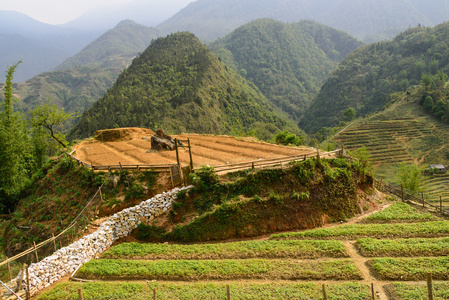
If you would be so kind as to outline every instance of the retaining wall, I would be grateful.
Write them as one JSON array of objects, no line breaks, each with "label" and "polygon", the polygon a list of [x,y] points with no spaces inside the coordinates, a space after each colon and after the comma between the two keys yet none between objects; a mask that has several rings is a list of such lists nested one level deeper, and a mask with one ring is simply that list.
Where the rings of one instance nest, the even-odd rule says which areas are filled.
[{"label": "retaining wall", "polygon": [[[57,281],[63,277],[73,272],[83,264],[94,258],[97,258],[117,240],[127,236],[143,221],[150,221],[161,214],[171,209],[173,203],[177,198],[177,193],[181,191],[190,189],[192,186],[177,188],[169,192],[165,192],[145,201],[138,205],[124,210],[113,215],[100,225],[99,229],[93,233],[85,236],[68,246],[60,249],[48,257],[37,263],[34,263],[29,266],[30,293],[33,294]],[[26,287],[25,277],[24,279],[22,287]],[[19,281],[21,274],[19,274],[16,280]]]}]

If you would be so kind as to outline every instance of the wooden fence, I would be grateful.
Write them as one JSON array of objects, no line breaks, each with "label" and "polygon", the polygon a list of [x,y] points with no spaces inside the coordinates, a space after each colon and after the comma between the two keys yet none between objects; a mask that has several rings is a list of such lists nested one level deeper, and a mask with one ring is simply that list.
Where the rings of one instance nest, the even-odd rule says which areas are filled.
[{"label": "wooden fence", "polygon": [[381,180],[374,179],[374,184],[376,188],[380,191],[386,192],[394,195],[399,197],[403,201],[413,202],[418,205],[422,205],[424,207],[430,207],[436,211],[449,216],[449,207],[442,205],[441,196],[440,199],[440,205],[435,205],[426,201],[423,192],[419,195],[415,195],[411,194],[404,189],[402,185],[400,187],[396,187],[390,184],[382,182]]},{"label": "wooden fence", "polygon": [[128,170],[135,170],[139,171],[144,170],[153,170],[160,173],[166,172],[169,173],[172,166],[177,164],[122,164],[119,162],[115,165],[95,165],[91,162],[90,164],[82,161],[74,156],[73,153],[77,150],[74,150],[66,155],[70,156],[69,157],[78,162],[78,164],[83,165],[93,170],[100,171],[106,171],[121,170],[119,171]]},{"label": "wooden fence", "polygon": [[[247,169],[266,168],[270,168],[287,164],[293,161],[301,161],[312,158],[321,157],[323,158],[328,157],[340,157],[343,153],[343,149],[339,149],[334,151],[329,152],[321,153],[319,151],[302,154],[291,156],[269,159],[260,159],[260,160],[241,163],[223,165],[214,167],[215,172],[219,173],[224,172],[243,170]],[[198,168],[194,170],[199,170]]]}]

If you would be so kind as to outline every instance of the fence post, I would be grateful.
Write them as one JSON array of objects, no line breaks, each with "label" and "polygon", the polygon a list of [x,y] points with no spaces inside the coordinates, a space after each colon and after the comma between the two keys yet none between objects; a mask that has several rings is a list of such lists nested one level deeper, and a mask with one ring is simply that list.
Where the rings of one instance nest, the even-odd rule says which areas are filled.
[{"label": "fence post", "polygon": [[26,280],[27,288],[26,295],[27,299],[30,299],[30,288],[29,275],[28,266],[26,265],[25,264],[26,268]]},{"label": "fence post", "polygon": [[57,250],[56,244],[56,240],[54,235],[52,232],[53,244],[54,248],[54,252],[58,251]]},{"label": "fence post", "polygon": [[179,140],[175,139],[175,144],[176,156],[178,168],[180,168],[180,163],[179,154],[178,145],[178,141]]},{"label": "fence post", "polygon": [[371,283],[372,298],[372,300],[375,300],[374,283]]},{"label": "fence post", "polygon": [[441,194],[440,197],[440,213],[443,213],[442,198]]},{"label": "fence post", "polygon": [[433,295],[432,278],[432,273],[428,273],[427,276],[427,282],[428,294],[428,298],[429,300],[433,300]]},{"label": "fence post", "polygon": [[22,270],[20,280],[18,285],[18,289],[17,292],[19,292],[22,288],[23,281],[25,272],[26,264],[24,264]]},{"label": "fence post", "polygon": [[401,188],[402,202],[404,202],[404,190],[402,182],[401,184]]},{"label": "fence post", "polygon": [[422,200],[422,204],[424,208],[425,206],[425,202],[423,192],[421,192]]},{"label": "fence post", "polygon": [[35,241],[33,241],[34,246],[34,250],[36,258],[37,261],[35,262],[39,262],[38,253],[37,254],[37,249]]},{"label": "fence post", "polygon": [[325,300],[329,299],[327,298],[326,287],[324,283],[322,286],[323,295],[323,299]]},{"label": "fence post", "polygon": [[81,300],[85,299],[83,297],[83,293],[82,288],[79,288],[78,293],[79,291],[79,299]]},{"label": "fence post", "polygon": [[382,189],[382,185],[383,177],[382,175],[379,185],[379,191],[383,190]]},{"label": "fence post", "polygon": [[227,291],[227,300],[231,300],[230,286],[228,285],[226,285]]},{"label": "fence post", "polygon": [[189,154],[190,160],[190,164],[192,171],[193,169],[193,162],[191,149],[190,138],[187,139],[188,141]]},{"label": "fence post", "polygon": [[157,288],[154,288],[153,291],[153,300],[157,300]]},{"label": "fence post", "polygon": [[[11,270],[9,260],[7,264],[8,270],[9,278],[10,282],[12,279]],[[8,258],[6,255],[6,260],[8,260]]]},{"label": "fence post", "polygon": [[102,203],[103,203],[103,199],[101,190],[101,186],[100,185],[99,190],[101,202]]}]

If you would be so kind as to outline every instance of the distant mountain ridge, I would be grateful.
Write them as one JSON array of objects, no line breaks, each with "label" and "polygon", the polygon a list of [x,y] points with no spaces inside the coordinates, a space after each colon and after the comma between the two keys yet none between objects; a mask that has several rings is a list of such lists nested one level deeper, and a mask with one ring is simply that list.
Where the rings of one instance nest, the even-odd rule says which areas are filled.
[{"label": "distant mountain ridge", "polygon": [[208,133],[229,133],[233,130],[256,130],[260,136],[277,132],[286,127],[299,132],[297,127],[278,112],[261,93],[256,90],[246,81],[225,65],[191,33],[177,33],[164,38],[158,38],[140,55],[134,59],[132,65],[121,74],[111,89],[82,116],[81,120],[71,132],[70,138],[75,138],[91,136],[96,130],[118,127],[142,126],[154,129],[163,129],[171,133],[191,132]]},{"label": "distant mountain ridge", "polygon": [[238,28],[226,37],[218,40],[210,45],[210,49],[216,53],[225,63],[246,78],[254,83],[273,104],[281,109],[293,119],[298,120],[313,99],[318,93],[321,86],[329,74],[345,56],[363,44],[345,33],[312,21],[304,21],[297,23],[284,23],[270,19],[258,19]]},{"label": "distant mountain ridge", "polygon": [[368,42],[393,38],[398,33],[408,28],[419,24],[429,26],[438,24],[449,19],[449,0],[437,0],[426,6],[418,0],[373,0],[369,1],[351,0],[196,0],[171,18],[156,27],[162,32],[166,33],[186,30],[192,32],[205,41],[213,41],[217,38],[224,36],[236,28],[253,20],[261,18],[270,18],[285,22],[296,22],[306,19],[310,19],[346,32],[360,39]]},{"label": "distant mountain ridge", "polygon": [[7,67],[20,60],[24,61],[17,70],[14,77],[16,82],[21,82],[26,80],[37,74],[50,70],[68,58],[76,53],[101,34],[101,32],[68,28],[62,28],[58,26],[46,24],[35,20],[23,14],[12,11],[0,11],[0,70],[4,70],[0,73],[0,82],[4,82],[5,78],[4,73]]}]

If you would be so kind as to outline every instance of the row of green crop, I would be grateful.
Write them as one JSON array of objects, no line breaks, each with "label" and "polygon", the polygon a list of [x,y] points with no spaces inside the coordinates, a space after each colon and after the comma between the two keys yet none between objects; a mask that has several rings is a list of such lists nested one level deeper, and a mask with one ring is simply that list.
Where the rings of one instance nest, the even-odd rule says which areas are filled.
[{"label": "row of green crop", "polygon": [[309,261],[279,260],[252,259],[240,260],[166,260],[152,261],[115,259],[115,260],[103,259],[99,260],[92,260],[81,267],[76,276],[87,279],[107,279],[118,280],[122,279],[173,280],[225,280],[248,279],[287,280],[355,280],[361,279],[360,272],[351,260]]},{"label": "row of green crop", "polygon": [[403,221],[434,221],[440,219],[428,212],[422,212],[411,206],[403,202],[397,202],[392,204],[384,210],[377,212],[363,219],[363,222],[367,223],[374,222],[380,222]]},{"label": "row of green crop", "polygon": [[[428,290],[426,285],[422,285],[410,284],[399,282],[401,283],[394,283],[386,287],[386,289],[390,295],[390,299],[395,300],[419,300],[428,299]],[[433,294],[434,300],[445,300],[449,299],[449,282],[439,282],[433,284]]]},{"label": "row of green crop", "polygon": [[449,256],[449,238],[444,238],[399,239],[395,240],[366,238],[357,240],[356,245],[361,255],[367,257],[401,257],[424,256]]},{"label": "row of green crop", "polygon": [[[157,288],[157,299],[164,300],[220,299],[226,299],[226,284],[220,283],[182,283],[176,284],[170,283],[159,283],[151,282],[147,284],[142,283],[118,282],[97,282],[84,284],[67,282],[60,284],[50,291],[46,292],[37,299],[42,300],[66,300],[79,298],[78,290],[82,288],[84,300],[116,300],[125,299],[142,300],[153,299],[153,289]],[[306,299],[306,297],[312,299],[323,299],[322,285],[313,283],[229,283],[230,289],[231,299],[250,300]],[[371,300],[371,292],[369,286],[358,283],[329,284],[326,289],[328,299],[331,300],[343,299],[348,300]]]},{"label": "row of green crop", "polygon": [[337,239],[351,240],[368,237],[375,238],[407,238],[430,237],[443,237],[449,234],[449,221],[432,221],[434,222],[410,223],[388,224],[352,224],[342,225],[337,227],[323,228],[300,232],[290,232],[272,235],[269,239],[273,240],[304,239]]},{"label": "row of green crop", "polygon": [[235,259],[258,258],[305,258],[310,259],[324,257],[336,257],[334,258],[349,257],[346,249],[340,241],[328,240],[324,241],[316,240],[294,240],[290,241],[248,241],[229,243],[203,244],[180,245],[178,244],[157,244],[149,243],[145,244],[135,243],[124,243],[113,247],[103,254],[101,258],[150,259],[148,260],[161,259]]},{"label": "row of green crop", "polygon": [[428,274],[432,273],[433,278],[437,280],[449,280],[449,256],[443,257],[430,257],[408,258],[379,258],[373,259],[367,262],[368,265],[372,270],[376,278],[380,280],[389,280],[412,281],[425,280]]}]

